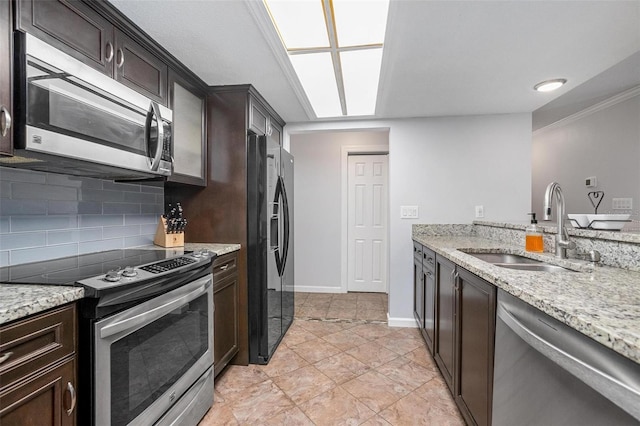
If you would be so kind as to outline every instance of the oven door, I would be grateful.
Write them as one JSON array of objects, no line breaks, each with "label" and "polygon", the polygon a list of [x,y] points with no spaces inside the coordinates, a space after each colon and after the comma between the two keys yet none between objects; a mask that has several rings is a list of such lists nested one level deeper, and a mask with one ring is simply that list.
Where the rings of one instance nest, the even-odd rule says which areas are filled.
[{"label": "oven door", "polygon": [[129,309],[95,323],[94,327],[95,343],[95,377],[94,402],[95,412],[94,425],[150,425],[157,421],[213,364],[213,301],[212,278],[211,274]]}]

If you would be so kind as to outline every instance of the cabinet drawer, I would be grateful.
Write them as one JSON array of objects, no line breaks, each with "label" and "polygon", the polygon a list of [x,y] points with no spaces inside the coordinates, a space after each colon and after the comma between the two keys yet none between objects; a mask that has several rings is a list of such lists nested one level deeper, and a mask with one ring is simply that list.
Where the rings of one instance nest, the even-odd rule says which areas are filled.
[{"label": "cabinet drawer", "polygon": [[0,382],[2,388],[75,352],[76,344],[75,340],[76,318],[75,303],[50,312],[25,319],[13,324],[0,328],[0,359],[6,358],[0,365]]},{"label": "cabinet drawer", "polygon": [[237,272],[237,253],[231,253],[215,258],[213,265],[213,271],[214,291],[218,283],[218,281]]},{"label": "cabinet drawer", "polygon": [[422,249],[422,265],[432,270],[435,268],[435,252],[423,246]]}]

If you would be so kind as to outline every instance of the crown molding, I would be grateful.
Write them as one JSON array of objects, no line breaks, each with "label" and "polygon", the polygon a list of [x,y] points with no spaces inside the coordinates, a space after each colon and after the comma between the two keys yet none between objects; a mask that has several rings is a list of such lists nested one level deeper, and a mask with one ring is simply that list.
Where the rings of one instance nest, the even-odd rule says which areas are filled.
[{"label": "crown molding", "polygon": [[604,110],[634,97],[640,95],[640,85],[638,85],[593,105],[582,110],[541,128],[533,132],[534,135],[563,126],[581,119],[600,111]]}]

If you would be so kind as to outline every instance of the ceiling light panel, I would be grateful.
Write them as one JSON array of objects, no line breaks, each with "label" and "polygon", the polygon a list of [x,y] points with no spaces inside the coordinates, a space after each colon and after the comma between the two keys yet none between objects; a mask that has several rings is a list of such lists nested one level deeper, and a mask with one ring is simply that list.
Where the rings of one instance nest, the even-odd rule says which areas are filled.
[{"label": "ceiling light panel", "polygon": [[382,56],[382,48],[371,49],[347,51],[339,53],[342,66],[342,74],[344,83],[347,112],[348,116],[361,115],[373,115],[375,110]]},{"label": "ceiling light panel", "polygon": [[318,0],[264,0],[267,6],[278,31],[287,49],[328,47],[329,43],[322,2]]},{"label": "ceiling light panel", "polygon": [[290,55],[290,59],[292,64],[317,117],[333,117],[342,116],[342,113],[331,55],[330,53],[315,53],[313,54],[306,54]]},{"label": "ceiling light panel", "polygon": [[389,4],[389,0],[333,0],[333,9],[338,43],[339,47],[343,47],[376,44],[382,44],[384,40]]}]

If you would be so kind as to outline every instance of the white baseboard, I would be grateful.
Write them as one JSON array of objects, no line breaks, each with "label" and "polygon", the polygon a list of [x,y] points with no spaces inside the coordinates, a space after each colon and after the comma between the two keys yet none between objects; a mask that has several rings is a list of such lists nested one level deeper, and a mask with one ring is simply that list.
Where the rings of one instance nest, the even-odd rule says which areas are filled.
[{"label": "white baseboard", "polygon": [[335,287],[313,286],[306,286],[294,285],[294,292],[313,293],[344,293],[340,287]]},{"label": "white baseboard", "polygon": [[415,318],[411,317],[411,318],[391,318],[387,312],[387,322],[389,327],[394,327],[413,328],[417,328],[417,324]]}]

